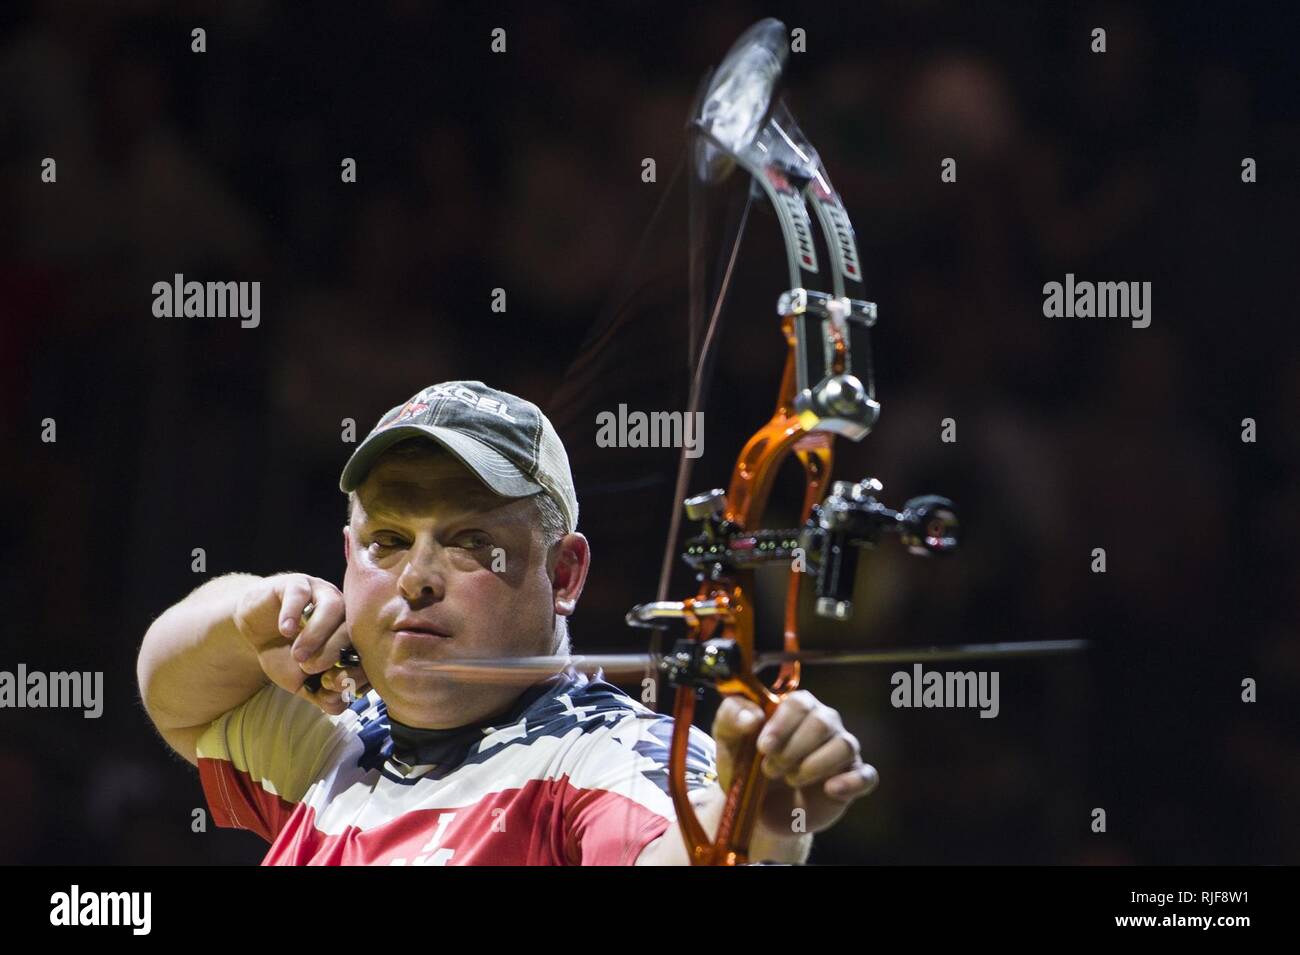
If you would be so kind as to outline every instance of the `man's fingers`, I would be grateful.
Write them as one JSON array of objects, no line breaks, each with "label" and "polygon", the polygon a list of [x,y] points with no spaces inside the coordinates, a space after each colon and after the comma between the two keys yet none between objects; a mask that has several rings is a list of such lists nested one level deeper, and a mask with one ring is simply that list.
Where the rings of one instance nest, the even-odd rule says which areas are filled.
[{"label": "man's fingers", "polygon": [[301,625],[300,619],[304,610],[312,601],[312,590],[309,580],[304,575],[277,579],[273,587],[273,593],[279,590],[280,602],[278,625],[279,632],[287,639],[293,639],[299,632]]},{"label": "man's fingers", "polygon": [[340,693],[349,688],[356,697],[365,693],[369,688],[369,683],[363,668],[358,666],[344,668],[332,667],[324,672],[321,677],[321,685],[328,690]]},{"label": "man's fingers", "polygon": [[828,797],[836,800],[847,801],[864,796],[875,790],[879,783],[879,776],[872,764],[858,763],[851,770],[833,777],[824,783],[823,790]]},{"label": "man's fingers", "polygon": [[[770,778],[775,778],[795,772],[805,760],[841,734],[852,741],[851,745],[856,748],[856,741],[844,733],[842,724],[837,713],[829,707],[819,704],[811,710],[804,713],[792,732],[779,747],[769,743],[764,761],[764,768]],[[763,750],[765,744],[760,737],[759,749]],[[768,733],[765,727],[764,736]]]},{"label": "man's fingers", "polygon": [[729,696],[723,700],[715,716],[713,727],[713,735],[716,743],[733,748],[747,737],[751,736],[761,723],[764,716],[762,708],[752,701],[736,696]]},{"label": "man's fingers", "polygon": [[369,691],[370,685],[361,666],[351,667],[330,667],[320,674],[320,687],[314,692],[304,683],[296,693],[332,715],[339,715],[355,701]]},{"label": "man's fingers", "polygon": [[331,715],[339,715],[358,699],[370,690],[370,686],[361,667],[331,668],[321,676],[322,688],[317,693],[307,695],[309,699]]},{"label": "man's fingers", "polygon": [[[344,620],[344,608],[341,596],[335,591],[318,588],[313,595],[312,610],[305,626],[293,642],[293,656],[300,664],[304,664],[328,650]],[[342,648],[345,641],[336,648],[334,659],[327,661],[330,665],[337,660],[337,650]],[[319,672],[319,668],[311,672]]]},{"label": "man's fingers", "polygon": [[[784,777],[786,783],[793,788],[805,787],[834,777],[851,768],[859,762],[859,747],[856,739],[846,733],[839,733],[825,741],[812,752],[786,763],[776,775]],[[772,757],[766,757],[764,767],[766,771],[767,761]]]},{"label": "man's fingers", "polygon": [[779,704],[768,721],[759,737],[757,745],[759,751],[765,754],[781,752],[808,715],[821,705],[812,694],[805,690],[800,690],[793,693]]},{"label": "man's fingers", "polygon": [[[305,658],[297,661],[300,668],[306,673],[323,673],[340,662],[341,651],[350,644],[350,632],[345,622],[340,622],[320,645],[318,650]],[[297,653],[295,648],[295,658]]]}]

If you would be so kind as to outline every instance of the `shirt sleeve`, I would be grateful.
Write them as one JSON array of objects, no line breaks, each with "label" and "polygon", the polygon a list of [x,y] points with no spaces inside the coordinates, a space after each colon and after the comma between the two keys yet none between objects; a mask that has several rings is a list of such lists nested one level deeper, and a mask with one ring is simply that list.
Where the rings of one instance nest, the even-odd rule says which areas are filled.
[{"label": "shirt sleeve", "polygon": [[339,731],[336,721],[315,705],[269,683],[246,701],[214,720],[197,742],[197,760],[202,787],[217,826],[248,829],[272,843],[314,780],[313,772],[328,744]]},{"label": "shirt sleeve", "polygon": [[[578,763],[571,769],[564,813],[565,832],[564,856],[573,865],[632,865],[650,843],[664,834],[677,817],[668,788],[668,762],[673,720],[667,716],[638,714],[625,717],[609,732],[592,734]],[[689,792],[716,784],[715,745],[710,736],[692,726],[688,746],[686,779]]]}]

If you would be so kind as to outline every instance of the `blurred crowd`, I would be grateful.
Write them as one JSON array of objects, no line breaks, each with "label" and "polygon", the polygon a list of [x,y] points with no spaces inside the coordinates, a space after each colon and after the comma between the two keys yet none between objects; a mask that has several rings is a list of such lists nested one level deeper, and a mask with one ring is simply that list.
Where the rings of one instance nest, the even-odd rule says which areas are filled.
[{"label": "blurred crowd", "polygon": [[[698,78],[751,22],[770,14],[807,30],[809,53],[791,57],[787,98],[854,217],[870,297],[881,305],[875,348],[882,421],[873,435],[839,454],[837,477],[879,476],[892,502],[934,491],[959,501],[968,542],[958,558],[926,564],[884,546],[864,562],[859,612],[849,630],[810,627],[823,646],[1086,637],[1094,648],[1079,658],[1002,663],[1002,716],[892,709],[887,668],[819,671],[810,687],[842,712],[882,775],[882,789],[817,844],[814,862],[1280,863],[1300,858],[1300,831],[1287,808],[1300,796],[1300,746],[1287,713],[1300,689],[1295,540],[1300,531],[1293,225],[1300,195],[1286,165],[1300,146],[1300,122],[1279,25],[1243,14],[1235,31],[1206,15],[1104,3],[1059,13],[1028,5],[994,16],[953,1],[783,12],[735,1],[684,11],[644,2],[594,18],[537,4],[486,12],[392,0],[367,13],[285,4],[53,3],[0,12],[0,374],[7,510],[0,579],[7,619],[0,668],[106,671],[106,714],[0,710],[0,862],[257,862],[263,846],[250,834],[190,831],[203,797],[192,769],[166,753],[135,699],[134,652],[150,621],[209,575],[297,570],[341,580],[343,418],[364,433],[384,411],[433,381],[478,378],[546,405],[628,261],[676,158]],[[712,478],[770,411],[782,354],[772,315],[774,258],[752,253],[730,317],[709,405]],[[621,611],[653,593],[666,515],[612,500],[591,508],[594,569],[573,632],[579,647],[630,650]],[[151,286],[173,277],[262,281],[262,324],[154,318]],[[1153,282],[1153,323],[1043,317],[1042,286],[1070,272],[1082,279]],[[508,52],[491,54],[487,31],[506,27]],[[660,184],[640,181],[645,156],[658,158]],[[1107,28],[1107,53],[1089,51],[1092,27]],[[42,158],[57,159],[57,184],[39,182]],[[958,159],[957,183],[939,181],[942,158]],[[192,27],[207,29],[207,53],[190,52]],[[1258,160],[1259,182],[1240,181],[1244,156]],[[340,182],[342,158],[357,159],[358,182]],[[1259,703],[1240,702],[1245,677],[1259,682]],[[1107,833],[1089,831],[1094,807],[1107,809]],[[956,419],[957,442],[938,440],[943,418]],[[1091,573],[1093,548],[1106,548],[1107,573]],[[55,444],[39,441],[44,418],[58,422]],[[495,287],[509,294],[504,314],[488,308]],[[1257,421],[1258,441],[1242,443],[1242,419]]]}]

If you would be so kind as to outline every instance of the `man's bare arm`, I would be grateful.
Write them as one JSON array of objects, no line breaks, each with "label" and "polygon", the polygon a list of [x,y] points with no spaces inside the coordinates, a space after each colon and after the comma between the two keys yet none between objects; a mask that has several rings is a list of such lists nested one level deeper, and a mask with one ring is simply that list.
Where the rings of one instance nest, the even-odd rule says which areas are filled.
[{"label": "man's bare arm", "polygon": [[[756,832],[750,844],[750,861],[768,861],[800,864],[805,863],[811,850],[812,834],[791,834],[791,838],[778,841],[765,839],[762,833]],[[680,823],[675,821],[664,834],[646,847],[637,859],[636,865],[686,865],[690,864]],[[694,791],[690,797],[700,823],[712,837],[716,834],[726,796],[719,787],[715,785]]]},{"label": "man's bare arm", "polygon": [[[270,682],[336,716],[346,708],[334,678],[349,678],[359,694],[369,689],[369,681],[360,665],[332,671],[349,639],[342,593],[333,583],[304,573],[285,573],[267,577],[233,574],[208,582],[160,616],[150,628],[142,644],[137,667],[141,696],[148,714],[167,743],[191,763],[197,763],[196,745],[207,725],[250,698]],[[311,691],[304,684],[308,675],[331,670],[330,686]],[[313,609],[308,620],[304,612],[309,604]]]},{"label": "man's bare arm", "polygon": [[247,700],[268,682],[253,646],[241,635],[233,617],[241,600],[252,587],[263,584],[263,579],[254,575],[230,574],[207,582],[159,616],[146,632],[137,661],[137,674],[142,702],[151,720],[168,744],[191,763],[196,763],[195,745],[204,728],[218,717]]}]

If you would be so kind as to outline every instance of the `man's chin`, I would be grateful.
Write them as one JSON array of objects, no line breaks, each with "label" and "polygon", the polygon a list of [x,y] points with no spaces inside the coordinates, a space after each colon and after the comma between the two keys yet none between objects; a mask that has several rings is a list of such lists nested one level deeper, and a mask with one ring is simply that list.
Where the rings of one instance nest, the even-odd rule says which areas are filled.
[{"label": "man's chin", "polygon": [[468,683],[446,672],[423,668],[419,660],[407,660],[391,664],[384,670],[384,687],[377,687],[391,717],[404,725],[428,728],[448,728],[464,725],[503,707],[519,692],[518,688],[492,687]]},{"label": "man's chin", "polygon": [[391,663],[384,668],[384,681],[392,694],[418,698],[426,697],[430,698],[441,697],[455,693],[462,688],[451,673],[435,667],[436,661],[409,658]]},{"label": "man's chin", "polygon": [[388,688],[388,693],[380,692],[390,719],[406,725],[421,728],[446,728],[466,722],[458,717],[458,711],[464,709],[455,698],[447,695],[446,688],[425,689],[406,681],[398,680]]}]

